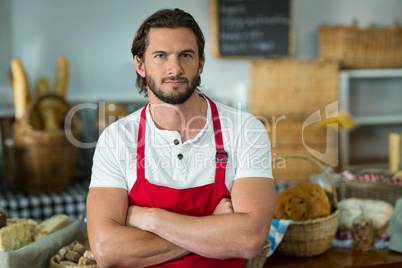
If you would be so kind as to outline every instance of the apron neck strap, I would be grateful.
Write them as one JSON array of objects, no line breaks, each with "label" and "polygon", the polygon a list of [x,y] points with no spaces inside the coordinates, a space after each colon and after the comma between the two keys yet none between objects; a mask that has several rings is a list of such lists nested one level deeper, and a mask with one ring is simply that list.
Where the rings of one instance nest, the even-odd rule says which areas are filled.
[{"label": "apron neck strap", "polygon": [[148,102],[142,110],[141,113],[139,128],[138,134],[137,153],[137,179],[145,179],[145,170],[144,166],[145,162],[145,139],[146,119],[146,109],[148,105]]},{"label": "apron neck strap", "polygon": [[215,182],[218,183],[225,183],[225,175],[226,165],[228,158],[227,152],[224,149],[222,133],[219,115],[217,107],[215,103],[206,96],[203,94],[204,97],[209,101],[211,109],[212,119],[215,138],[216,156],[216,165]]}]

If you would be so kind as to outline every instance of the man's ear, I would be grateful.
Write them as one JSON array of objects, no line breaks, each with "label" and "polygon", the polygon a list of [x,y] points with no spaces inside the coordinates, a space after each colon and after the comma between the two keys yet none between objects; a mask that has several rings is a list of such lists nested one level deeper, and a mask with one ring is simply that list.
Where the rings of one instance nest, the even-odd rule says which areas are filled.
[{"label": "man's ear", "polygon": [[203,70],[205,61],[205,57],[204,57],[200,60],[198,70],[198,75],[202,75],[201,74]]},{"label": "man's ear", "polygon": [[134,58],[136,70],[138,74],[142,77],[145,77],[145,70],[143,61],[136,55]]}]

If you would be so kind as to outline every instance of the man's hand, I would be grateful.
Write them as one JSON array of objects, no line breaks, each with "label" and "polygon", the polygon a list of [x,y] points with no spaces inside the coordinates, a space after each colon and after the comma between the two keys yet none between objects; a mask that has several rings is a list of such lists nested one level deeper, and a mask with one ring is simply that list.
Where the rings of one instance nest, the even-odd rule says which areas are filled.
[{"label": "man's hand", "polygon": [[216,215],[229,214],[234,213],[234,212],[231,200],[230,198],[223,198],[216,207],[213,213],[211,214]]},{"label": "man's hand", "polygon": [[157,209],[158,208],[143,207],[135,205],[133,205],[128,208],[126,222],[126,226],[129,226],[144,230],[147,224],[148,222],[149,224],[151,213],[150,215],[151,210]]}]

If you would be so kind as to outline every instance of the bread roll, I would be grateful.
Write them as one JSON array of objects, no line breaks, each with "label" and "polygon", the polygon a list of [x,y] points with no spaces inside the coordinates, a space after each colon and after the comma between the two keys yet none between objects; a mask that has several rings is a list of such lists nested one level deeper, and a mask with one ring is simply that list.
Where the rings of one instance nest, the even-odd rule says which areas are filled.
[{"label": "bread roll", "polygon": [[34,240],[36,241],[60,229],[64,227],[68,224],[69,219],[67,215],[63,214],[58,214],[54,215],[48,219],[40,223],[36,226],[35,231]]},{"label": "bread roll", "polygon": [[300,183],[284,190],[277,195],[276,208],[275,206],[274,218],[296,220],[300,221],[314,219],[328,216],[330,213],[330,204],[327,196],[323,188],[317,183]]}]

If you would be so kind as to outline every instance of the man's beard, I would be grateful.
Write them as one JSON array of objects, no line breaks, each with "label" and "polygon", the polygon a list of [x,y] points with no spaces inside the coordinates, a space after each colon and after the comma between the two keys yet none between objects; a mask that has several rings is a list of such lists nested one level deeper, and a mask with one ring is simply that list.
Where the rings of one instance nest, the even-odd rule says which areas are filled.
[{"label": "man's beard", "polygon": [[156,88],[155,80],[151,77],[147,75],[146,82],[148,87],[158,99],[166,103],[174,105],[178,104],[182,104],[189,99],[196,89],[199,82],[199,78],[200,77],[196,76],[192,78],[190,84],[187,78],[178,77],[164,78],[161,81],[161,86],[165,82],[171,80],[186,82],[188,87],[183,92],[179,92],[179,88],[174,86],[174,90],[178,92],[171,94],[165,93],[161,87]]}]

